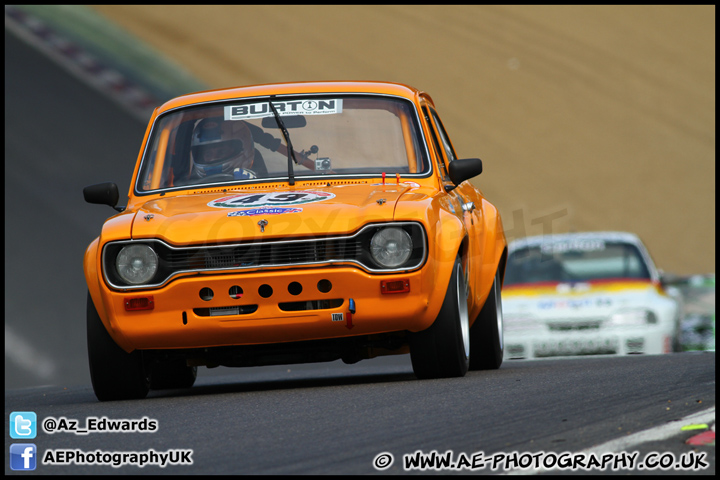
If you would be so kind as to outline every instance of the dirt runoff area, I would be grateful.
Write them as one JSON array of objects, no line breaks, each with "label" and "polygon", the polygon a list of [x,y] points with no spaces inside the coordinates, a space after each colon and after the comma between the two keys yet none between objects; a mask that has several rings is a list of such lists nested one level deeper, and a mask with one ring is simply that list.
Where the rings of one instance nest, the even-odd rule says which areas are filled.
[{"label": "dirt runoff area", "polygon": [[215,88],[274,82],[318,80],[384,80],[408,84],[431,93],[460,157],[482,157],[485,171],[474,181],[501,211],[508,239],[537,234],[592,230],[634,231],[646,242],[659,268],[679,274],[715,272],[715,6],[108,6],[93,7]]}]

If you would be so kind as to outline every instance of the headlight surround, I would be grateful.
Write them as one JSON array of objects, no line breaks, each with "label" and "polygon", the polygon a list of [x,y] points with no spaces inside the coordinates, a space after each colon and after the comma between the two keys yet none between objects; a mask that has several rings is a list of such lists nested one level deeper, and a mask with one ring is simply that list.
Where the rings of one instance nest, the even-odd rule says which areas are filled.
[{"label": "headlight surround", "polygon": [[409,234],[401,228],[397,227],[387,227],[379,230],[373,235],[370,244],[370,250],[373,260],[381,266],[385,268],[395,268],[400,266],[407,262],[413,251],[413,243]]},{"label": "headlight surround", "polygon": [[[278,241],[250,242],[238,242],[215,246],[174,246],[158,239],[118,240],[106,243],[102,248],[101,271],[106,283],[111,289],[124,291],[159,288],[183,274],[228,270],[255,270],[264,268],[305,266],[354,264],[366,272],[380,274],[414,271],[422,267],[426,260],[428,251],[427,236],[422,224],[418,222],[406,221],[400,222],[367,224],[353,234],[306,239],[302,238]],[[387,266],[379,262],[371,251],[372,238],[381,231],[389,228],[404,232],[395,234],[405,238],[401,244],[412,248],[409,256],[400,266]],[[131,246],[140,246],[150,248],[157,258],[157,267],[153,276],[143,283],[135,283],[142,280],[126,261],[120,269],[117,261],[122,252],[125,256],[133,250],[124,250]],[[136,262],[136,266],[154,266],[151,253],[144,251],[149,260]],[[376,247],[382,247],[383,236],[376,238]],[[250,263],[237,265],[238,257]],[[152,269],[144,275],[149,278]],[[407,243],[406,234],[412,241]],[[394,260],[403,260],[403,255]]]},{"label": "headlight surround", "polygon": [[118,254],[115,261],[115,267],[120,278],[129,284],[134,285],[141,285],[147,283],[154,277],[158,267],[158,257],[154,250],[149,246],[144,244],[131,244],[123,247]]},{"label": "headlight surround", "polygon": [[655,325],[658,321],[656,314],[653,311],[645,309],[636,309],[632,310],[626,310],[614,313],[610,316],[609,321],[610,325],[615,326],[629,327],[638,326]]}]

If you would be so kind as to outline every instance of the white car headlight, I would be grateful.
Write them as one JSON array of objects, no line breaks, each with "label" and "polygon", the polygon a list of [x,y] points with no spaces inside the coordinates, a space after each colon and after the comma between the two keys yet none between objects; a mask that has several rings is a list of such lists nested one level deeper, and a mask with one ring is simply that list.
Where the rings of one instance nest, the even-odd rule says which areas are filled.
[{"label": "white car headlight", "polygon": [[635,310],[627,310],[618,312],[610,316],[609,321],[610,325],[617,326],[643,326],[653,324],[657,324],[657,317],[654,312],[646,309],[637,309]]},{"label": "white car headlight", "polygon": [[413,249],[413,243],[409,234],[403,229],[396,227],[388,227],[380,230],[374,234],[371,240],[370,248],[373,259],[382,266],[388,268],[393,268],[404,264],[409,258]]},{"label": "white car headlight", "polygon": [[115,263],[117,272],[124,281],[133,285],[140,285],[146,283],[152,279],[156,272],[158,267],[158,257],[151,247],[143,244],[127,245],[122,248],[117,257]]}]

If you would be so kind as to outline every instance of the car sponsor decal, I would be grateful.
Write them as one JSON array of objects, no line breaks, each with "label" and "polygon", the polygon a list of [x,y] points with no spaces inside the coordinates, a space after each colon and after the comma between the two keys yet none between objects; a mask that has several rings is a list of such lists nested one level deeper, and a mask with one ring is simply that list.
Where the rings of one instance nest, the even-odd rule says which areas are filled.
[{"label": "car sponsor decal", "polygon": [[608,307],[612,305],[612,299],[605,297],[600,297],[596,298],[573,299],[547,300],[539,301],[537,305],[538,309],[542,310],[555,309],[578,309],[586,307]]},{"label": "car sponsor decal", "polygon": [[335,194],[326,192],[306,191],[294,191],[290,192],[252,193],[227,196],[211,201],[206,205],[216,208],[240,208],[277,207],[299,205],[323,201],[334,198]]},{"label": "car sponsor decal", "polygon": [[547,254],[558,253],[562,253],[570,251],[589,252],[606,250],[605,241],[601,239],[573,239],[573,240],[550,243],[543,243],[541,246],[541,253]]},{"label": "car sponsor decal", "polygon": [[[272,103],[280,116],[297,115],[321,115],[342,113],[342,99],[308,99],[308,100],[274,101]],[[224,120],[243,120],[266,117],[271,117],[274,115],[267,101],[258,103],[224,106]]]},{"label": "car sponsor decal", "polygon": [[264,208],[255,208],[247,210],[242,210],[230,212],[226,215],[229,217],[247,216],[270,215],[274,215],[288,213],[298,213],[304,210],[301,208],[295,208],[273,207],[268,207]]}]

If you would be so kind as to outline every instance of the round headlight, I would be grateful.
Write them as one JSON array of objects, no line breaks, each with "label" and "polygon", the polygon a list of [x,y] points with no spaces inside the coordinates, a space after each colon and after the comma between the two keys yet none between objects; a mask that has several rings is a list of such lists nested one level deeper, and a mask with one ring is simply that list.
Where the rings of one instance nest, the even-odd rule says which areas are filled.
[{"label": "round headlight", "polygon": [[379,264],[384,267],[389,268],[397,267],[404,264],[409,258],[412,252],[413,244],[410,235],[402,229],[397,227],[384,228],[375,233],[371,240],[370,248],[373,259]]},{"label": "round headlight", "polygon": [[121,278],[126,282],[133,285],[138,285],[146,283],[155,275],[158,265],[158,257],[151,247],[141,244],[123,246],[116,259],[116,269]]}]

